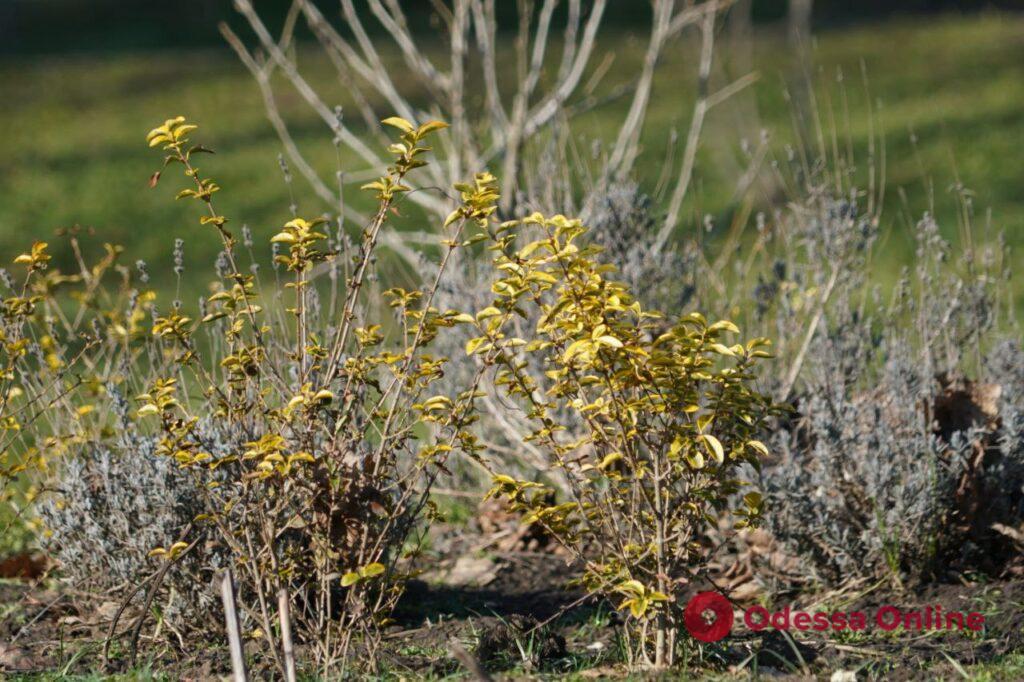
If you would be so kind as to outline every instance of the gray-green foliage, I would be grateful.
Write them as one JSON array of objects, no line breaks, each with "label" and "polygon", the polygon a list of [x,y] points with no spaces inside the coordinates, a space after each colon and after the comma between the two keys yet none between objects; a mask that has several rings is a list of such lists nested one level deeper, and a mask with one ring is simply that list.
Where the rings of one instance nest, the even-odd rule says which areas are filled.
[{"label": "gray-green foliage", "polygon": [[[767,519],[774,534],[805,558],[819,580],[835,584],[854,577],[894,576],[915,579],[938,577],[952,570],[998,570],[1012,548],[1008,540],[990,528],[994,522],[1013,526],[1024,520],[1021,508],[1024,454],[1020,417],[1024,388],[1024,360],[1018,344],[1002,340],[1008,326],[999,321],[1000,294],[1005,283],[1001,254],[995,250],[956,253],[941,237],[934,221],[927,217],[917,225],[916,266],[902,276],[891,298],[869,293],[872,287],[869,259],[831,254],[846,266],[812,338],[792,396],[796,413],[773,434],[772,443],[778,459],[763,470],[762,481],[769,495]],[[814,238],[824,247],[842,231],[841,216],[857,207],[846,203],[814,226]],[[777,307],[769,300],[765,314],[770,318]],[[805,270],[826,269],[806,260]]]},{"label": "gray-green foliage", "polygon": [[[138,586],[157,572],[163,559],[149,556],[154,547],[167,546],[180,538],[203,508],[201,493],[190,473],[178,467],[173,459],[156,454],[156,438],[141,434],[126,420],[122,421],[123,433],[112,443],[86,446],[65,458],[53,491],[36,507],[45,530],[43,547],[57,561],[62,579],[76,588],[107,593],[118,602],[128,596],[128,588]],[[155,604],[172,627],[187,630],[219,622],[215,574],[227,566],[225,550],[202,539],[193,550],[176,561],[166,574]],[[227,452],[241,444],[238,434],[227,433],[214,420],[200,424],[205,438],[219,452]]]}]

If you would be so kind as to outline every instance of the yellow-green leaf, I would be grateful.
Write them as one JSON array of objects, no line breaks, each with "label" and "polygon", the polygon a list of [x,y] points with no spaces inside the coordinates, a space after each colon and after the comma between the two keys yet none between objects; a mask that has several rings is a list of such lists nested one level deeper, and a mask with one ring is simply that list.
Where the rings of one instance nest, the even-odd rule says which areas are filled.
[{"label": "yellow-green leaf", "polygon": [[563,355],[564,361],[568,362],[581,353],[582,353],[591,348],[592,342],[588,339],[584,339],[573,342],[566,350]]},{"label": "yellow-green leaf", "polygon": [[381,120],[382,123],[399,129],[406,133],[412,132],[415,129],[413,124],[403,118],[394,116]]},{"label": "yellow-green leaf", "polygon": [[456,209],[448,215],[442,226],[447,227],[459,219],[462,215],[462,209]]},{"label": "yellow-green leaf", "polygon": [[739,333],[739,329],[733,322],[726,320],[721,320],[713,324],[708,328],[708,332],[713,332],[723,330],[729,331],[735,333]]},{"label": "yellow-green leaf", "polygon": [[443,121],[434,120],[426,122],[420,126],[417,131],[419,135],[424,135],[439,130],[445,129],[449,127],[449,125]]},{"label": "yellow-green leaf", "polygon": [[374,562],[359,570],[363,578],[370,578],[379,575],[385,572],[385,567],[382,563]]},{"label": "yellow-green leaf", "polygon": [[708,347],[714,352],[722,355],[729,356],[734,356],[735,354],[731,349],[724,345],[720,343],[713,343]]},{"label": "yellow-green leaf", "polygon": [[621,591],[632,594],[641,595],[645,594],[645,587],[640,581],[633,579],[625,581],[618,586]]},{"label": "yellow-green leaf", "polygon": [[751,440],[746,443],[747,447],[749,447],[755,450],[762,455],[766,457],[769,456],[769,450],[765,444],[760,441],[756,440]]},{"label": "yellow-green leaf", "polygon": [[724,461],[724,449],[720,441],[715,437],[709,434],[703,434],[700,436],[707,446],[712,457],[720,464]]}]

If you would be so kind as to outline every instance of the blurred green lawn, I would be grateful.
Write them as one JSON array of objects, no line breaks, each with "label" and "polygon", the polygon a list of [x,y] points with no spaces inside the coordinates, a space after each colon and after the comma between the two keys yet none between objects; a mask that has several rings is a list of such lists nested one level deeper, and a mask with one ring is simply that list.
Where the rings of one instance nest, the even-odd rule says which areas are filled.
[{"label": "blurred green lawn", "polygon": [[[219,153],[203,159],[203,168],[223,186],[217,206],[237,226],[247,222],[261,240],[288,218],[289,194],[278,167],[279,143],[265,117],[257,88],[228,48],[200,52],[148,53],[0,61],[0,254],[7,261],[34,239],[50,237],[56,228],[78,224],[95,229],[96,242],[111,241],[128,246],[128,260],[146,259],[159,287],[170,285],[171,244],[176,236],[186,239],[186,257],[193,272],[187,294],[197,293],[218,247],[214,236],[196,224],[196,206],[171,200],[183,181],[170,170],[155,191],[147,188],[147,179],[159,166],[160,154],[146,148],[143,135],[164,118],[181,113],[202,124],[198,138]],[[911,254],[907,216],[918,217],[928,206],[928,183],[935,188],[935,207],[948,236],[957,235],[956,204],[948,191],[957,176],[974,191],[979,214],[992,207],[992,231],[1004,230],[1011,246],[1024,247],[1024,121],[1024,16],[986,15],[905,20],[821,33],[814,48],[822,110],[828,100],[841,112],[842,91],[834,79],[841,67],[852,119],[841,127],[862,160],[871,124],[886,139],[887,227],[893,231],[885,256],[899,263]],[[740,138],[767,129],[778,148],[792,138],[791,110],[784,96],[784,83],[792,76],[790,50],[782,39],[765,32],[750,46],[760,79],[750,92],[712,112],[698,164],[687,218],[696,225],[702,213],[728,214],[740,172]],[[654,182],[664,156],[664,135],[671,125],[686,133],[692,87],[693,50],[671,49],[656,82],[640,166],[643,181]],[[328,175],[337,165],[326,128],[289,88],[282,88],[282,109],[301,146]],[[645,37],[624,35],[601,43],[616,53],[608,84],[625,81],[638,69]],[[301,62],[332,104],[347,101],[325,62],[312,50]],[[629,103],[620,100],[583,115],[581,130],[600,135]],[[296,177],[296,199],[302,214],[316,215],[325,209]],[[715,73],[718,86],[742,73],[724,52],[725,72]],[[870,83],[868,91],[878,110],[870,123],[861,69],[862,60]],[[355,159],[343,158],[346,168],[362,170]],[[909,212],[901,204],[900,189],[907,194]],[[910,139],[912,130],[918,140],[916,153]]]}]

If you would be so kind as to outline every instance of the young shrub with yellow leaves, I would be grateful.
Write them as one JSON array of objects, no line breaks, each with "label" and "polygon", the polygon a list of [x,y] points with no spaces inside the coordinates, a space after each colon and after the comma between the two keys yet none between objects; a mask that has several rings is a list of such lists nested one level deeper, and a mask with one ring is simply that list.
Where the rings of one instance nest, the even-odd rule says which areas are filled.
[{"label": "young shrub with yellow leaves", "polygon": [[[669,322],[655,311],[644,310],[623,284],[615,283],[613,268],[599,263],[597,247],[581,245],[585,227],[578,220],[534,214],[521,221],[485,225],[482,234],[494,252],[493,304],[475,314],[476,336],[467,342],[466,351],[494,373],[493,382],[521,406],[533,426],[527,440],[548,455],[552,470],[563,478],[571,494],[560,500],[553,486],[497,474],[488,496],[501,496],[528,522],[539,524],[571,552],[583,570],[580,581],[588,590],[613,600],[627,614],[627,647],[633,665],[664,667],[673,664],[682,606],[677,600],[683,586],[700,571],[707,558],[701,532],[725,513],[733,514],[737,529],[756,523],[762,511],[761,496],[752,490],[741,497],[739,509],[728,508],[745,484],[737,478],[740,464],[756,464],[768,451],[757,438],[773,404],[753,388],[756,364],[767,356],[767,339],[734,342],[739,330],[729,320],[710,323],[697,312]],[[514,335],[516,317],[538,320],[534,334],[526,339]]]},{"label": "young shrub with yellow leaves", "polygon": [[[384,120],[401,135],[390,148],[394,165],[364,189],[374,192],[378,205],[356,248],[347,250],[339,228],[333,237],[327,219],[292,218],[270,240],[282,290],[264,291],[254,269],[240,270],[236,238],[213,203],[219,187],[193,164],[197,154],[209,151],[188,141],[197,127],[179,116],[152,130],[147,141],[166,152],[165,165],[180,164],[191,185],[177,194],[203,206],[202,224],[213,227],[223,246],[219,280],[197,314],[187,314],[178,303],[155,317],[150,340],[139,348],[132,369],[146,376],[134,416],[142,432],[157,437],[156,452],[192,475],[204,509],[181,537],[170,537],[151,553],[155,562],[174,561],[211,545],[226,549],[234,565],[244,632],[262,641],[263,662],[284,674],[275,595],[287,589],[296,637],[307,645],[323,675],[349,664],[355,637],[371,654],[412,566],[426,522],[433,516],[430,488],[453,449],[477,449],[468,427],[473,421],[473,392],[438,396],[431,387],[441,377],[445,359],[429,354],[428,346],[443,329],[473,321],[469,315],[433,307],[434,295],[452,252],[464,244],[459,235],[474,213],[467,209],[449,223],[437,270],[419,291],[392,289],[384,293],[398,323],[373,323],[374,306],[367,289],[380,240],[396,201],[407,191],[405,176],[425,164],[427,136],[446,125],[437,121],[418,126],[397,117]],[[314,280],[314,267],[331,276]]]}]

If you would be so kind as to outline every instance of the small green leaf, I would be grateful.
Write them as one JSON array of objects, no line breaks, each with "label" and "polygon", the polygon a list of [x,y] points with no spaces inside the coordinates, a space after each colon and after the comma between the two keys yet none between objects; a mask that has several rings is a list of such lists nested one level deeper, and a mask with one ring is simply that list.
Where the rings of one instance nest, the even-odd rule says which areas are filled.
[{"label": "small green leaf", "polygon": [[724,460],[724,450],[720,441],[715,437],[709,434],[702,434],[701,437],[709,449],[710,453],[717,463],[721,464]]},{"label": "small green leaf", "polygon": [[750,448],[755,450],[762,455],[766,457],[769,456],[769,450],[765,444],[760,441],[756,440],[751,440],[746,442],[746,446]]},{"label": "small green leaf", "polygon": [[720,343],[712,343],[709,347],[711,351],[722,355],[729,356],[734,356],[735,354],[731,349],[724,345]]},{"label": "small green leaf", "polygon": [[458,220],[462,215],[462,209],[456,209],[449,214],[444,222],[443,227],[447,227]]},{"label": "small green leaf", "polygon": [[399,129],[406,133],[412,132],[415,128],[410,122],[400,117],[394,116],[381,120],[382,123]]},{"label": "small green leaf", "polygon": [[735,333],[739,333],[739,329],[733,322],[726,320],[721,320],[711,325],[708,329],[708,333],[724,330]]},{"label": "small green leaf", "polygon": [[622,582],[618,587],[620,590],[629,594],[643,595],[645,591],[645,587],[640,581],[633,579]]},{"label": "small green leaf", "polygon": [[450,126],[446,123],[441,121],[433,120],[425,123],[418,128],[417,132],[420,136],[439,130],[445,129]]},{"label": "small green leaf", "polygon": [[159,409],[156,405],[152,404],[148,404],[140,408],[137,412],[137,417],[144,417],[152,415],[156,415],[160,413]]},{"label": "small green leaf", "polygon": [[365,578],[371,578],[384,573],[386,569],[383,564],[376,562],[367,565],[359,570],[360,574]]}]

